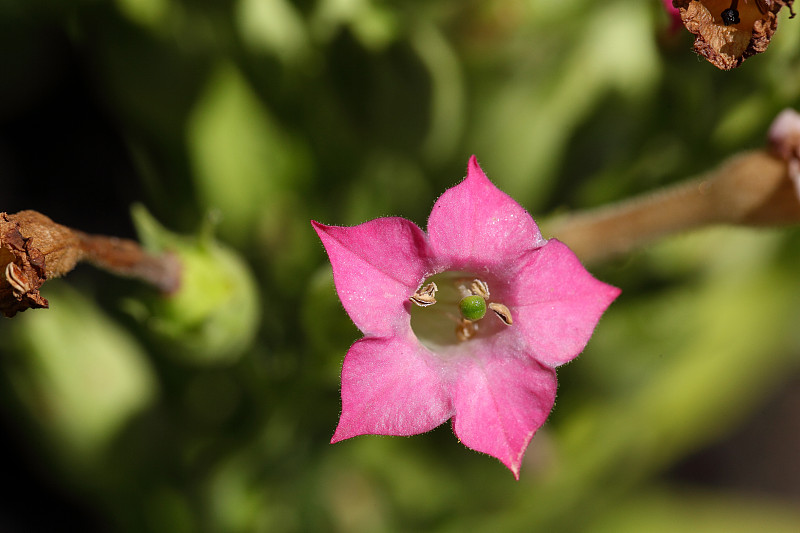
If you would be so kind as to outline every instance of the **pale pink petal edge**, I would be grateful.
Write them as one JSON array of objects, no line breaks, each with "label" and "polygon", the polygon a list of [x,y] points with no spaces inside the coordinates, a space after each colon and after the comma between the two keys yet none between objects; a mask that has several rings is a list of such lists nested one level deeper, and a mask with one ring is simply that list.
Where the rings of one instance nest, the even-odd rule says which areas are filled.
[{"label": "pale pink petal edge", "polygon": [[566,245],[552,238],[545,246],[529,254],[517,276],[517,293],[513,295],[512,306],[515,324],[531,349],[533,358],[551,367],[557,367],[575,358],[582,352],[592,335],[602,315],[620,293],[619,289],[596,279],[584,268],[575,254]]},{"label": "pale pink petal edge", "polygon": [[462,367],[453,390],[453,402],[455,410],[453,428],[456,435],[465,446],[497,458],[519,479],[519,473],[525,452],[536,431],[544,424],[554,404],[557,385],[555,371],[521,355],[501,354],[485,354]]},{"label": "pale pink petal edge", "polygon": [[366,434],[406,436],[427,432],[442,424],[452,416],[453,412],[449,396],[437,370],[431,364],[430,353],[413,338],[363,338],[352,345],[345,358],[342,370],[342,411],[339,423],[331,441],[333,443],[356,436]]},{"label": "pale pink petal edge", "polygon": [[326,250],[332,266],[336,291],[347,313],[359,329],[368,336],[387,336],[401,328],[406,328],[409,322],[408,307],[410,298],[427,274],[430,253],[425,233],[410,221],[397,217],[378,218],[353,227],[328,226],[314,221],[311,222]]},{"label": "pale pink petal edge", "polygon": [[429,217],[427,228],[430,244],[437,261],[449,269],[478,269],[487,268],[491,270],[502,268],[507,261],[515,259],[524,252],[541,246],[546,242],[533,219],[527,211],[509,196],[496,187],[486,176],[478,164],[477,159],[474,155],[469,160],[467,176],[461,183],[445,191],[436,202]]}]

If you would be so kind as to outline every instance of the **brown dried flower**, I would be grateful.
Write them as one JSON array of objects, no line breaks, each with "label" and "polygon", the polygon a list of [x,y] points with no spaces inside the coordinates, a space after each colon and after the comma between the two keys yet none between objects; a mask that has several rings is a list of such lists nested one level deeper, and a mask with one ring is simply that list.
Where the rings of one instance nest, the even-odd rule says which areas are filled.
[{"label": "brown dried flower", "polygon": [[72,270],[79,261],[85,260],[119,275],[136,277],[148,282],[167,293],[177,290],[180,280],[180,265],[172,255],[158,257],[147,254],[135,241],[86,234],[56,223],[46,216],[35,211],[27,210],[14,214],[0,213],[0,312],[7,317],[30,308],[48,308],[48,301],[38,293],[45,280],[62,276]]},{"label": "brown dried flower", "polygon": [[55,223],[47,217],[34,211],[24,211],[11,215],[0,212],[0,294],[0,310],[8,318],[28,308],[47,308],[49,302],[39,294],[39,289],[46,279],[60,276],[71,270],[82,256],[77,239],[70,229]]},{"label": "brown dried flower", "polygon": [[694,44],[695,51],[720,69],[727,70],[737,67],[747,58],[766,50],[777,27],[777,15],[781,8],[788,7],[793,18],[795,14],[792,9],[793,0],[673,0],[673,6],[679,9],[682,21],[688,30],[696,36]]}]

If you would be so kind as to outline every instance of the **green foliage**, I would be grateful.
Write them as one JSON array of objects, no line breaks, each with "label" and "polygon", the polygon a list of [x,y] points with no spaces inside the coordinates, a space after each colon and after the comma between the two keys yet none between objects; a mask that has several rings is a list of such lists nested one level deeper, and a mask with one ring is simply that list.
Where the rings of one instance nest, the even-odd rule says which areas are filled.
[{"label": "green foliage", "polygon": [[228,363],[236,360],[252,345],[260,317],[258,288],[249,269],[234,252],[216,242],[211,234],[215,228],[208,226],[202,234],[192,238],[175,235],[158,224],[141,205],[133,207],[133,217],[142,243],[154,253],[172,253],[181,266],[181,284],[173,294],[163,295],[128,301],[127,308],[166,350],[187,361],[202,364]]}]

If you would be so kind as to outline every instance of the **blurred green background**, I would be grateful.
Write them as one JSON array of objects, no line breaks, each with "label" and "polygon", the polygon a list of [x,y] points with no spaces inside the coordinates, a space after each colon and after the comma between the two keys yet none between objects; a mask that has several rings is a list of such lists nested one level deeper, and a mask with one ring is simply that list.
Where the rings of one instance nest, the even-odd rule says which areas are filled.
[{"label": "blurred green background", "polygon": [[[800,22],[783,19],[769,50],[732,72],[721,72],[692,53],[689,32],[672,33],[659,0],[408,0],[0,0],[0,211],[33,208],[80,230],[134,237],[130,206],[142,203],[166,228],[184,234],[187,253],[218,258],[223,272],[236,272],[228,285],[213,267],[197,269],[200,288],[176,310],[136,283],[81,266],[67,278],[42,287],[52,307],[0,322],[0,428],[5,477],[0,490],[0,532],[60,530],[68,523],[85,532],[482,531],[714,532],[800,531],[800,275],[800,232],[794,229],[713,228],[667,240],[612,263],[591,267],[597,277],[623,288],[581,358],[559,371],[559,397],[551,418],[530,444],[518,483],[499,462],[461,447],[447,425],[413,438],[364,436],[330,446],[339,411],[339,369],[345,352],[359,335],[336,298],[327,260],[308,220],[345,225],[385,215],[401,215],[423,225],[436,196],[464,176],[468,157],[475,152],[488,176],[544,223],[553,214],[625,198],[702,172],[738,150],[763,146],[766,128],[780,109],[800,106]],[[178,242],[139,211],[144,240]]]}]

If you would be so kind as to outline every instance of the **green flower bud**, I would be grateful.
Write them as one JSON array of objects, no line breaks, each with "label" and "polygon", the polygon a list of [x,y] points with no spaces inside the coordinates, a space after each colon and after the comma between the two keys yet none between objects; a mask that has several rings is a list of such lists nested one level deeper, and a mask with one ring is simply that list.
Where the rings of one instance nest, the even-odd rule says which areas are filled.
[{"label": "green flower bud", "polygon": [[129,303],[128,310],[142,322],[166,348],[186,361],[203,364],[234,362],[252,344],[259,321],[260,309],[257,285],[245,262],[233,251],[214,241],[208,229],[196,237],[179,236],[166,230],[140,205],[133,208],[133,218],[142,242],[152,252],[173,252],[181,264],[181,284],[176,292],[141,302]]}]

